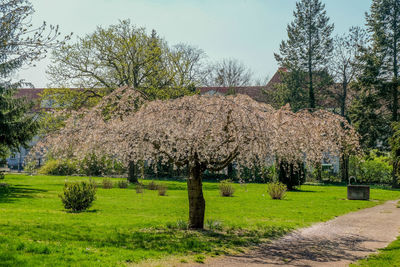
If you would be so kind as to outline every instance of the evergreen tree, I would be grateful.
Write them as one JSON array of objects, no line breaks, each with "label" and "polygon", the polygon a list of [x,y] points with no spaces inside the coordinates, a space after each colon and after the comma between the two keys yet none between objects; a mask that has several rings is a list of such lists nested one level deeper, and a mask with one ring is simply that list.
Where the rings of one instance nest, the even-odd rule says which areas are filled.
[{"label": "evergreen tree", "polygon": [[372,44],[375,55],[379,57],[381,62],[379,77],[380,82],[385,82],[386,86],[381,87],[380,93],[383,98],[389,100],[390,102],[388,106],[392,114],[392,121],[398,121],[398,103],[399,99],[398,94],[399,80],[398,82],[399,70],[400,44],[400,0],[374,0],[371,6],[370,14],[366,14],[367,25],[369,31],[372,35]]},{"label": "evergreen tree", "polygon": [[[329,18],[326,14],[325,5],[318,0],[302,0],[296,3],[296,9],[293,13],[295,19],[287,26],[288,40],[281,43],[280,48],[280,54],[275,54],[275,58],[281,66],[287,68],[289,72],[294,71],[298,72],[302,71],[307,73],[308,105],[309,108],[316,108],[315,87],[315,81],[320,79],[313,74],[317,73],[326,72],[327,65],[329,61],[331,53],[333,49],[333,40],[331,35],[335,25],[329,23]],[[320,86],[319,90],[323,90]]]},{"label": "evergreen tree", "polygon": [[274,85],[275,89],[271,92],[266,92],[269,97],[273,99],[273,105],[275,108],[279,108],[289,103],[292,110],[297,111],[303,108],[308,106],[308,98],[307,91],[303,89],[306,87],[306,81],[307,73],[303,71],[299,70],[292,70],[288,72],[283,69],[279,70],[282,82]]},{"label": "evergreen tree", "polygon": [[59,34],[57,27],[50,26],[50,31],[44,22],[39,28],[32,28],[30,23],[32,15],[34,11],[32,5],[26,0],[4,0],[0,2],[0,157],[4,158],[12,151],[17,151],[21,145],[25,147],[35,134],[37,127],[37,123],[33,114],[28,114],[32,105],[22,98],[15,98],[16,88],[28,84],[23,81],[12,82],[13,74],[23,66],[31,64],[45,55],[46,49],[50,46],[58,44],[56,39]]},{"label": "evergreen tree", "polygon": [[382,150],[387,150],[388,146],[387,142],[390,135],[390,111],[387,106],[387,102],[382,97],[382,92],[386,92],[387,84],[381,79],[382,71],[382,66],[383,62],[381,57],[375,48],[365,47],[361,49],[362,55],[358,58],[359,62],[360,74],[355,83],[352,84],[352,88],[357,92],[355,99],[353,101],[349,110],[349,118],[361,136],[361,144],[365,152],[379,147]]}]

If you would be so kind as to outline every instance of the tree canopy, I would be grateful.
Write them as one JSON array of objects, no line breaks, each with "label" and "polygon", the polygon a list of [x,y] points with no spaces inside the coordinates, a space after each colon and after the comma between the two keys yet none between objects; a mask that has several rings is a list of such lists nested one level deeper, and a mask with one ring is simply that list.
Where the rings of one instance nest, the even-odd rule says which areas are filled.
[{"label": "tree canopy", "polygon": [[276,111],[269,105],[257,102],[245,95],[227,96],[187,96],[172,100],[157,100],[148,102],[136,91],[129,88],[120,88],[104,98],[96,107],[78,112],[67,120],[65,127],[49,135],[38,144],[32,153],[47,150],[57,157],[84,157],[87,152],[112,155],[117,157],[127,164],[131,161],[137,162],[144,161],[156,167],[158,162],[171,163],[177,168],[186,168],[188,172],[189,205],[190,203],[189,222],[192,228],[203,228],[205,202],[202,193],[201,184],[203,172],[207,170],[221,170],[234,161],[241,167],[265,166],[267,158],[275,157],[286,162],[297,162],[302,159],[312,164],[321,161],[324,152],[330,152],[334,154],[355,153],[358,148],[358,136],[342,117],[325,111],[302,111],[294,114],[286,107]]},{"label": "tree canopy", "polygon": [[169,47],[165,40],[159,37],[154,29],[149,35],[145,28],[135,26],[128,20],[124,20],[105,28],[99,26],[94,32],[83,37],[79,37],[77,42],[72,44],[66,44],[59,49],[53,51],[52,62],[47,71],[54,86],[67,88],[71,87],[84,88],[106,88],[110,91],[123,86],[128,86],[141,91],[150,99],[160,99],[173,98],[194,93],[196,86],[199,82],[199,69],[205,53],[200,49],[184,44]]}]

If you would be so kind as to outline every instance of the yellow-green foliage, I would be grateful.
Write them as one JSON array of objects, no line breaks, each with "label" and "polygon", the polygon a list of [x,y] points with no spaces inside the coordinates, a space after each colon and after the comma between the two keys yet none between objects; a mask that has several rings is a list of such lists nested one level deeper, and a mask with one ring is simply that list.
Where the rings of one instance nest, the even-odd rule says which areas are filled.
[{"label": "yellow-green foliage", "polygon": [[228,179],[226,180],[222,180],[219,184],[220,195],[224,197],[232,197],[235,191],[234,186],[233,188],[232,181]]},{"label": "yellow-green foliage", "polygon": [[143,184],[139,183],[138,182],[135,186],[135,190],[137,194],[138,193],[139,194],[144,192],[144,188]]},{"label": "yellow-green foliage", "polygon": [[74,212],[82,211],[88,209],[92,204],[95,199],[96,189],[95,183],[91,180],[89,181],[73,182],[69,183],[65,183],[63,192],[60,196],[65,208]]},{"label": "yellow-green foliage", "polygon": [[350,163],[351,166],[350,171],[350,175],[356,177],[357,182],[386,184],[391,183],[392,176],[391,178],[393,168],[391,164],[389,155],[380,153],[376,150],[372,150],[364,159],[351,158]]},{"label": "yellow-green foliage", "polygon": [[267,187],[267,191],[271,198],[274,199],[284,199],[286,196],[287,186],[284,184],[280,182],[276,182],[274,183],[269,183]]},{"label": "yellow-green foliage", "polygon": [[152,181],[147,185],[147,189],[152,190],[157,190],[158,188],[157,182],[156,184],[154,181]]},{"label": "yellow-green foliage", "polygon": [[103,189],[109,189],[113,188],[113,182],[110,180],[112,179],[106,178],[102,180],[102,185]]},{"label": "yellow-green foliage", "polygon": [[157,186],[158,194],[161,196],[166,196],[166,194],[168,187],[165,185],[159,185]]},{"label": "yellow-green foliage", "polygon": [[69,160],[60,160],[53,159],[46,161],[46,162],[38,171],[39,174],[60,175],[71,175],[77,173],[77,169],[76,165],[73,161]]},{"label": "yellow-green foliage", "polygon": [[128,188],[129,182],[126,180],[120,180],[119,182],[118,180],[118,184],[117,182],[119,188]]}]

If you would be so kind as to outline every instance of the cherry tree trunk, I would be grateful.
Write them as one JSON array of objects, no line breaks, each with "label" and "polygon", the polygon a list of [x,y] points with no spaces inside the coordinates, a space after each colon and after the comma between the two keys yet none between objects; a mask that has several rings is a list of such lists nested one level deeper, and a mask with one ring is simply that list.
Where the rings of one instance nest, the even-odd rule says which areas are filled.
[{"label": "cherry tree trunk", "polygon": [[187,181],[188,188],[189,208],[189,229],[203,229],[204,227],[205,204],[205,200],[203,195],[202,184],[202,172],[201,168],[199,164],[195,164],[194,167],[189,168],[189,177]]},{"label": "cherry tree trunk", "polygon": [[287,161],[281,161],[279,165],[279,170],[278,177],[280,182],[286,185],[288,190],[291,191],[295,190],[297,186],[298,186],[302,185],[305,181],[305,170],[304,166],[301,161],[297,163],[297,167],[295,164],[286,162]]},{"label": "cherry tree trunk", "polygon": [[341,158],[340,162],[341,172],[341,181],[344,183],[348,184],[349,182],[349,157],[346,155],[342,155]]},{"label": "cherry tree trunk", "polygon": [[132,183],[138,183],[138,179],[136,164],[132,161],[130,161],[128,165],[128,181]]},{"label": "cherry tree trunk", "polygon": [[234,180],[235,176],[235,171],[233,167],[233,164],[231,163],[229,163],[227,167],[228,171],[228,179]]}]

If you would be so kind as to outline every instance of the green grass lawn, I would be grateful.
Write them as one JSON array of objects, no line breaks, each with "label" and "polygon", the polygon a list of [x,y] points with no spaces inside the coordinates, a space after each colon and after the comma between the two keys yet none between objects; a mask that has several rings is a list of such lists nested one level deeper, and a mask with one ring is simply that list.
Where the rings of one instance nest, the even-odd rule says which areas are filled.
[{"label": "green grass lawn", "polygon": [[389,246],[385,248],[380,250],[381,251],[377,254],[372,255],[365,259],[359,261],[355,264],[350,265],[352,266],[375,267],[390,266],[395,267],[399,267],[400,265],[400,237],[398,237],[398,239],[390,244]]},{"label": "green grass lawn", "polygon": [[[90,266],[96,265],[107,266],[123,265],[148,260],[155,260],[167,257],[193,259],[203,257],[195,255],[214,255],[282,235],[291,229],[307,226],[314,222],[325,221],[348,212],[376,205],[386,200],[400,198],[400,191],[376,189],[371,190],[372,201],[346,201],[346,188],[335,186],[301,186],[302,191],[288,193],[286,200],[271,200],[266,193],[266,185],[260,184],[235,185],[236,189],[235,196],[230,198],[220,197],[217,183],[204,183],[206,203],[206,220],[220,221],[223,225],[223,231],[187,231],[170,228],[180,220],[187,221],[188,211],[186,182],[163,181],[159,182],[168,186],[168,196],[158,196],[157,191],[145,190],[144,194],[137,194],[131,185],[128,189],[98,189],[96,201],[90,211],[79,213],[70,213],[65,211],[58,196],[62,191],[65,178],[71,181],[88,179],[80,177],[30,176],[14,174],[6,176],[5,182],[12,186],[8,194],[0,193],[0,266],[40,265],[57,266],[69,265]],[[94,178],[100,183],[102,178]]]}]

